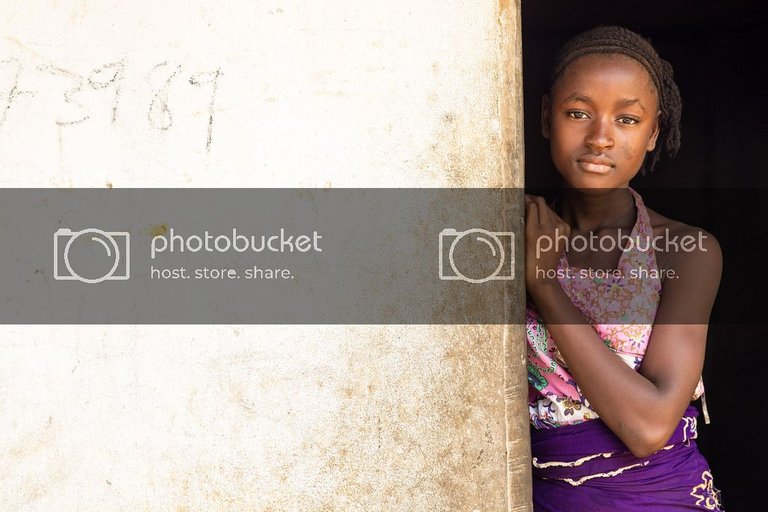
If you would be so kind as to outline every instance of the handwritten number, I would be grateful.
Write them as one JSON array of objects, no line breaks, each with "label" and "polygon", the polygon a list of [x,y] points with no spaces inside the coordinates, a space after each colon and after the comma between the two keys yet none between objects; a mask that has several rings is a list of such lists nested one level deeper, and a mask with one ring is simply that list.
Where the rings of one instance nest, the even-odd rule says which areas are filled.
[{"label": "handwritten number", "polygon": [[67,89],[63,92],[64,101],[70,106],[73,106],[82,111],[82,115],[70,120],[57,120],[56,124],[60,126],[74,125],[82,122],[88,119],[89,115],[83,104],[72,98],[76,93],[81,92],[84,80],[82,76],[65,69],[46,64],[38,67],[40,71],[48,72],[53,75],[63,76],[76,84],[73,88]]},{"label": "handwritten number", "polygon": [[[126,64],[124,60],[118,60],[93,68],[87,76],[59,67],[50,62],[45,62],[32,69],[57,77],[57,84],[62,82],[61,89],[57,86],[55,91],[64,104],[59,103],[58,116],[55,121],[59,127],[79,124],[91,118],[86,103],[82,103],[78,94],[89,91],[112,89],[111,124],[116,123],[126,72]],[[154,66],[145,77],[152,87],[152,95],[147,114],[150,126],[161,131],[168,130],[173,124],[173,117],[169,104],[169,93],[173,80],[182,72],[182,65],[171,65],[166,61]],[[15,58],[0,59],[0,127],[7,121],[10,109],[21,95],[37,96],[37,92],[20,89],[19,85],[26,72],[24,63]],[[221,68],[216,69],[189,75],[188,82],[191,86],[203,88],[207,87],[209,91],[207,110],[206,151],[211,151],[217,96],[220,80],[223,75]]]},{"label": "handwritten number", "polygon": [[34,95],[32,92],[19,90],[18,85],[20,76],[23,70],[22,64],[17,59],[13,59],[0,60],[0,65],[7,65],[15,69],[11,72],[12,79],[7,93],[0,94],[0,100],[2,100],[2,104],[0,104],[0,126],[3,125],[7,117],[8,112],[16,98],[24,94]]},{"label": "handwritten number", "polygon": [[[166,130],[172,126],[172,115],[168,105],[168,91],[171,81],[181,70],[181,65],[178,65],[170,75],[165,80],[159,89],[155,93],[149,107],[148,118],[151,125],[161,130]],[[150,75],[159,69],[169,65],[166,61],[155,66],[150,73]]]},{"label": "handwritten number", "polygon": [[93,70],[90,74],[88,78],[89,85],[94,89],[104,89],[114,84],[115,91],[112,106],[112,113],[111,122],[116,123],[118,103],[121,89],[121,84],[124,77],[125,66],[123,61],[106,64]]},{"label": "handwritten number", "polygon": [[211,146],[213,126],[214,110],[215,101],[219,77],[222,75],[220,67],[214,71],[201,73],[191,76],[189,80],[189,83],[196,86],[202,86],[207,84],[211,84],[211,94],[208,109],[208,120],[206,146],[206,150],[209,151]]}]

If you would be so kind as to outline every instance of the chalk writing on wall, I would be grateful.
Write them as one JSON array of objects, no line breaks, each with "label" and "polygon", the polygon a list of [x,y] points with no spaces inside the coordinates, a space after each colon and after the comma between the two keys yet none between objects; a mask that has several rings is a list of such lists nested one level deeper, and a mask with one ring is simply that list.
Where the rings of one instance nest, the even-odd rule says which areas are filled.
[{"label": "chalk writing on wall", "polygon": [[[143,75],[135,72],[131,74],[125,59],[96,64],[85,72],[80,72],[40,58],[8,57],[0,59],[0,127],[9,121],[9,114],[15,110],[29,108],[35,100],[45,98],[53,107],[50,111],[51,122],[60,127],[66,127],[88,122],[107,122],[115,125],[120,119],[122,103],[127,89],[133,94],[146,94],[146,120],[149,128],[160,132],[170,130],[174,125],[174,109],[188,109],[206,112],[205,122],[201,129],[200,142],[210,151],[213,138],[216,96],[220,80],[223,75],[221,68],[201,70],[185,65],[163,61],[153,66]],[[207,101],[201,105],[191,105],[181,101],[174,104],[171,86],[186,82],[187,86],[208,90]],[[127,82],[144,80],[143,88],[149,87],[149,95],[139,86],[126,87]],[[107,116],[94,116],[98,110],[109,112]],[[133,99],[142,102],[143,98]]]}]

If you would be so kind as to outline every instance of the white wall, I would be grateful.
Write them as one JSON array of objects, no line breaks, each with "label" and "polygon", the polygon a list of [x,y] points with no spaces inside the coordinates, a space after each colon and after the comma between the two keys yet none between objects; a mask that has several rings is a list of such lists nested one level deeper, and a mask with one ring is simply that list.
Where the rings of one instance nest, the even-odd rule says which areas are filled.
[{"label": "white wall", "polygon": [[[519,72],[504,67],[515,54],[518,9],[488,1],[184,1],[1,0],[0,9],[0,147],[0,187],[489,187],[521,185],[521,144],[513,127],[522,121],[519,99],[509,92]],[[0,510],[261,510],[409,510],[507,510],[507,489],[519,489],[520,482],[507,482],[507,447],[527,442],[526,431],[506,421],[524,393],[523,360],[502,326],[2,326],[0,340]],[[511,497],[508,508],[525,509],[526,497]],[[514,478],[526,478],[525,469],[511,467]]]}]

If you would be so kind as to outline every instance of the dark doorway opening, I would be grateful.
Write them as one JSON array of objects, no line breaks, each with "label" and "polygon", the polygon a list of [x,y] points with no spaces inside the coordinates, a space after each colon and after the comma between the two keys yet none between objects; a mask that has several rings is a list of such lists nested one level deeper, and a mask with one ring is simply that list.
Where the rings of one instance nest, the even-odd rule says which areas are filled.
[{"label": "dark doorway opening", "polygon": [[540,99],[547,86],[549,70],[558,48],[573,35],[597,25],[623,25],[649,38],[661,56],[672,64],[683,101],[681,150],[675,159],[662,158],[653,173],[636,178],[631,185],[641,193],[649,206],[662,214],[711,231],[721,244],[724,260],[723,275],[712,318],[704,370],[707,406],[712,420],[708,425],[699,417],[699,447],[712,466],[715,485],[722,490],[724,510],[732,511],[764,509],[762,491],[768,471],[763,461],[768,460],[768,444],[761,439],[768,419],[764,397],[768,357],[768,269],[763,262],[768,258],[768,3],[760,1],[719,1],[677,2],[652,0],[644,2],[617,1],[525,0],[522,4],[526,187],[534,191],[559,186],[559,178],[551,163],[547,141],[540,135]]}]

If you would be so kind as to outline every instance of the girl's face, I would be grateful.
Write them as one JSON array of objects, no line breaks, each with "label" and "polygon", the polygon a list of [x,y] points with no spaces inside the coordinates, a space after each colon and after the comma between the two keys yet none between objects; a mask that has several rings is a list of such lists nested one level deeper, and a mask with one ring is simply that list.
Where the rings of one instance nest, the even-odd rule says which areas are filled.
[{"label": "girl's face", "polygon": [[550,97],[545,97],[542,104],[542,134],[550,140],[550,150],[554,165],[569,185],[575,188],[626,188],[642,165],[646,152],[654,149],[659,131],[659,104],[652,78],[641,64],[626,56],[615,54],[590,54],[578,58],[567,67],[553,87]]}]

